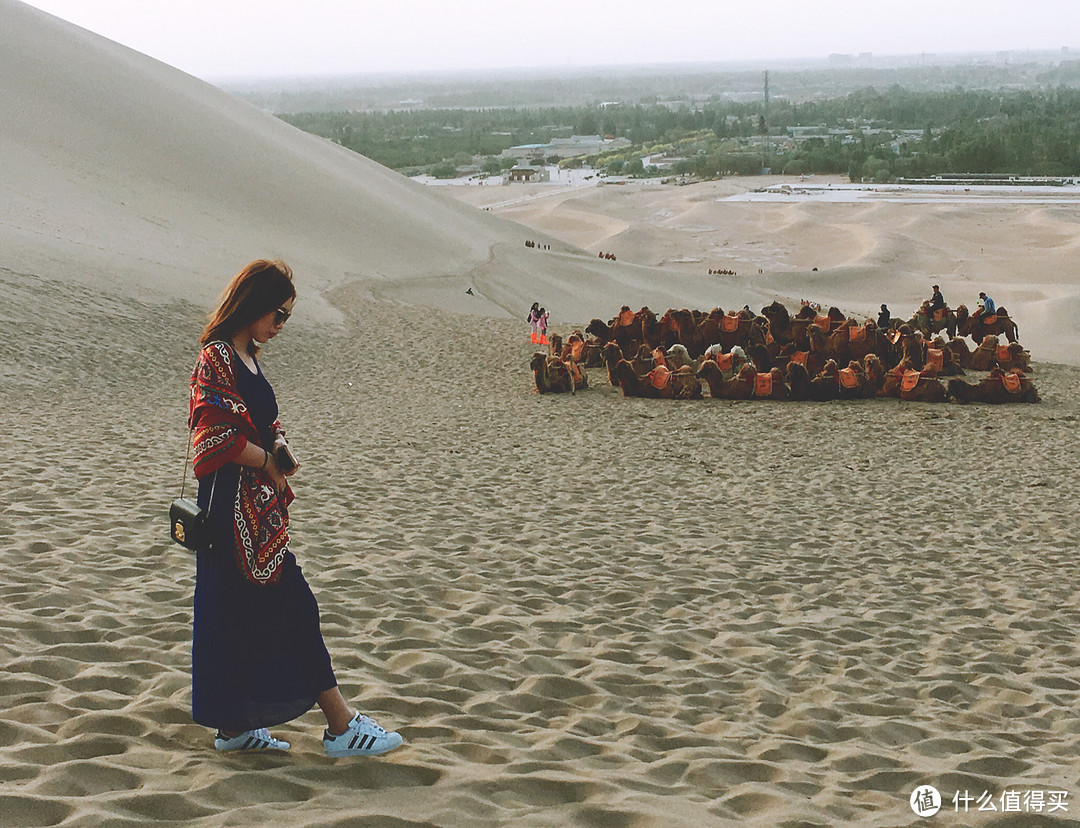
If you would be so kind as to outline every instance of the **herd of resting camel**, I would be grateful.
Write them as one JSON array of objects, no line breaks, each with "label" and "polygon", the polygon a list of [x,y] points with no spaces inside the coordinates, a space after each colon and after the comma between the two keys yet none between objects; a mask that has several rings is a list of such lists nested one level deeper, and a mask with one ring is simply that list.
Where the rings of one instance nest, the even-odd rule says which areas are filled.
[{"label": "herd of resting camel", "polygon": [[[1029,353],[1017,342],[1017,327],[1004,308],[985,318],[969,315],[965,306],[929,312],[925,303],[909,321],[893,319],[885,329],[869,319],[861,325],[834,307],[824,316],[807,304],[793,317],[780,302],[774,302],[756,315],[747,308],[737,312],[668,310],[660,319],[646,307],[635,313],[626,305],[609,324],[594,318],[583,332],[573,332],[565,344],[557,334],[552,337],[550,354],[534,353],[531,363],[538,392],[567,392],[588,387],[588,367],[606,367],[610,384],[620,387],[624,396],[676,399],[702,398],[702,379],[715,399],[829,400],[887,397],[926,402],[1039,402],[1037,390],[1027,375],[1032,371]],[[975,384],[959,378],[968,369],[990,374]],[[970,336],[978,345],[971,349],[965,340]]]}]

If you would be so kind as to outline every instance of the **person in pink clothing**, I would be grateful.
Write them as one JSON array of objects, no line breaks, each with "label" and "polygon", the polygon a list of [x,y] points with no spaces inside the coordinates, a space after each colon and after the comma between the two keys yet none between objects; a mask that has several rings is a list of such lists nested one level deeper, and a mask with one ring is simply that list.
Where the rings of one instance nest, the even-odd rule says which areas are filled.
[{"label": "person in pink clothing", "polygon": [[540,344],[548,344],[546,333],[550,314],[543,308],[540,307],[537,320],[537,326],[540,337]]}]

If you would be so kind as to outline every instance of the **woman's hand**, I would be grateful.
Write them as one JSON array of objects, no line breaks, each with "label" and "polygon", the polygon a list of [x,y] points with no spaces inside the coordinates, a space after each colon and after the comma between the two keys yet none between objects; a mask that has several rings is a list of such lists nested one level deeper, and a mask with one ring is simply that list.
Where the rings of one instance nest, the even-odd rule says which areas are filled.
[{"label": "woman's hand", "polygon": [[268,453],[269,455],[265,468],[261,469],[261,474],[272,484],[276,492],[280,495],[286,490],[287,484],[285,473],[279,468],[272,453]]}]

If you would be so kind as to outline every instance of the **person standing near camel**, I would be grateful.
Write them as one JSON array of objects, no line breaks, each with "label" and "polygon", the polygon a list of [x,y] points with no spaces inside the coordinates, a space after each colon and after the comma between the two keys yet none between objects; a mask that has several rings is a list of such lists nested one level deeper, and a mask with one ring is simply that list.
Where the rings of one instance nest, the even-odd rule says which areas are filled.
[{"label": "person standing near camel", "polygon": [[539,341],[538,319],[540,310],[538,302],[534,302],[531,307],[526,319],[530,326],[531,342],[536,345]]},{"label": "person standing near camel", "polygon": [[281,261],[255,260],[231,279],[201,336],[201,350],[190,381],[189,426],[192,436],[199,505],[206,512],[210,541],[196,552],[192,656],[192,718],[198,723],[215,729],[214,746],[218,751],[289,750],[290,744],[271,735],[268,728],[297,718],[317,704],[325,715],[324,750],[329,757],[377,755],[401,746],[403,738],[352,709],[342,697],[320,629],[319,607],[289,547],[289,506],[294,496],[287,479],[297,468],[290,452],[278,450],[284,439],[276,397],[257,360],[261,346],[279,334],[290,317],[296,297],[291,270]]},{"label": "person standing near camel", "polygon": [[546,332],[548,327],[549,314],[544,308],[540,308],[538,314],[537,321],[537,325],[539,333],[539,344],[548,344],[548,340],[546,336]]}]

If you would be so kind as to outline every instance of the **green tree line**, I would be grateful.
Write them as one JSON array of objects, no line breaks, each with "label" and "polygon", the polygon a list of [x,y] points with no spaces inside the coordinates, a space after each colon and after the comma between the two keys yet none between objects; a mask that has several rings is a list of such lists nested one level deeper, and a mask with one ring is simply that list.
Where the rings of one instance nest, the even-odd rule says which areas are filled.
[{"label": "green tree line", "polygon": [[[770,100],[767,116],[762,102],[711,101],[695,107],[650,105],[302,113],[278,116],[302,129],[326,137],[394,169],[408,172],[452,167],[483,159],[490,172],[504,166],[492,159],[513,145],[548,142],[558,137],[599,134],[627,138],[633,145],[611,156],[589,159],[593,164],[641,176],[650,172],[643,159],[660,151],[681,157],[674,171],[702,175],[758,172],[762,166],[797,173],[848,173],[852,178],[915,177],[953,173],[1006,173],[1061,176],[1080,175],[1080,90],[1064,86],[1048,90],[924,92],[893,86],[884,90],[867,88],[837,98],[796,103],[782,99]],[[781,138],[793,127],[820,127],[823,135],[799,141],[794,148],[775,155],[765,153],[764,132]],[[918,131],[920,139],[898,141],[899,130]]]}]

